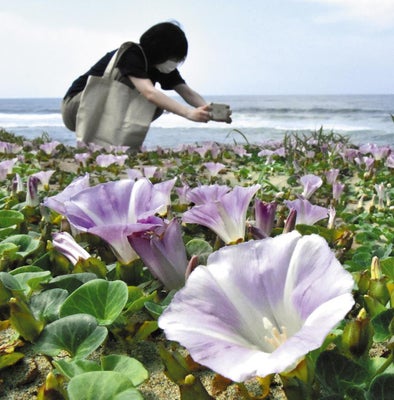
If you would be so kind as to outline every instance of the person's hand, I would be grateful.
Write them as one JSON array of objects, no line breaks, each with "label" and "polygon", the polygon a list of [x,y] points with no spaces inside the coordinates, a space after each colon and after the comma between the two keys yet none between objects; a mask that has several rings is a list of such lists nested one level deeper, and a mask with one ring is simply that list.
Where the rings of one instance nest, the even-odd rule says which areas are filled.
[{"label": "person's hand", "polygon": [[195,122],[202,122],[206,123],[211,119],[209,109],[210,111],[210,107],[209,105],[205,105],[196,108],[192,108],[188,110],[186,117],[188,119]]}]

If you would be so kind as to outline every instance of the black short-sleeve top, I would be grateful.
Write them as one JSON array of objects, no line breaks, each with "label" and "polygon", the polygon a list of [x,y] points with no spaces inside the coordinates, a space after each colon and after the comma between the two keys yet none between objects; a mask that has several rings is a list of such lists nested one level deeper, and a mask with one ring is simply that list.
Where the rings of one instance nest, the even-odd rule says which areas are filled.
[{"label": "black short-sleeve top", "polygon": [[[138,45],[133,45],[127,49],[119,60],[117,66],[120,72],[123,77],[131,76],[144,79],[150,79],[154,85],[157,81],[163,90],[172,90],[176,86],[185,82],[177,69],[167,74],[162,73],[153,66],[148,65],[146,69],[146,61],[141,49]],[[84,74],[76,79],[66,93],[65,97],[72,97],[83,90],[85,88],[89,75],[102,76],[113,55],[114,55],[117,50],[113,50],[103,57]]]}]

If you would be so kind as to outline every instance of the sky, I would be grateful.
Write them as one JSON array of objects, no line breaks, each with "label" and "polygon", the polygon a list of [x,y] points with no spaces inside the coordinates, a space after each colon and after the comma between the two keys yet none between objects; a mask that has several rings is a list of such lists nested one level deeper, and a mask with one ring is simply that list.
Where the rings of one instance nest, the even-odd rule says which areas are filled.
[{"label": "sky", "polygon": [[138,41],[142,33],[158,22],[177,20],[188,37],[189,53],[186,61],[179,70],[189,86],[204,95],[354,94],[394,94],[394,0],[156,0],[0,0],[0,46],[2,53],[0,68],[0,98],[37,97],[63,97],[73,80],[86,71],[107,52],[116,48],[125,41]]}]

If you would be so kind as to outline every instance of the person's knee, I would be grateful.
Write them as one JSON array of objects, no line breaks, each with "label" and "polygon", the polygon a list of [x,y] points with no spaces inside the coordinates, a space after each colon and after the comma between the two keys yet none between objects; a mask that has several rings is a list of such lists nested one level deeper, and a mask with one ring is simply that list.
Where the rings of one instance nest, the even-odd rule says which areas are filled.
[{"label": "person's knee", "polygon": [[76,130],[76,122],[77,114],[79,106],[79,102],[80,94],[78,94],[72,98],[68,98],[63,100],[61,110],[63,122],[64,124],[69,130],[74,131]]}]

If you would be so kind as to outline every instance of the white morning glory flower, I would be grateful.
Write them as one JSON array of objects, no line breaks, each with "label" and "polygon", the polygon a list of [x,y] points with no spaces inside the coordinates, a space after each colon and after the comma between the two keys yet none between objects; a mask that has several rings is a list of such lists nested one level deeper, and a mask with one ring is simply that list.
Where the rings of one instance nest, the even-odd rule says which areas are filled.
[{"label": "white morning glory flower", "polygon": [[326,336],[337,323],[341,321],[355,303],[351,293],[354,284],[351,274],[344,270],[323,238],[317,235],[302,236],[296,231],[275,237],[226,247],[214,253],[208,259],[208,265],[196,268],[159,319],[159,325],[164,331],[167,338],[178,342],[188,350],[195,361],[234,381],[244,381],[256,376],[265,376],[293,369],[307,353],[321,346]]}]

